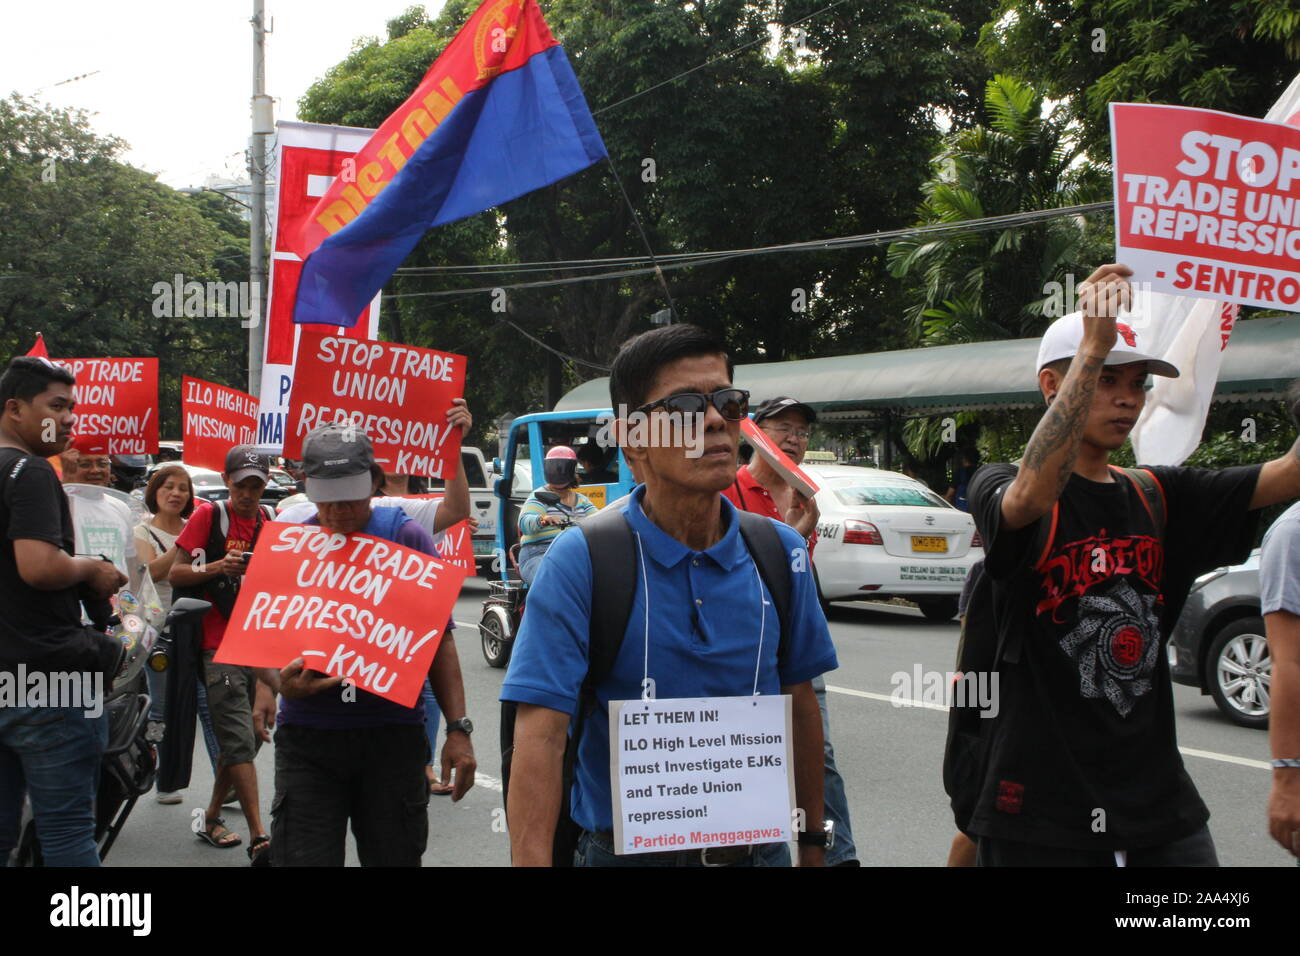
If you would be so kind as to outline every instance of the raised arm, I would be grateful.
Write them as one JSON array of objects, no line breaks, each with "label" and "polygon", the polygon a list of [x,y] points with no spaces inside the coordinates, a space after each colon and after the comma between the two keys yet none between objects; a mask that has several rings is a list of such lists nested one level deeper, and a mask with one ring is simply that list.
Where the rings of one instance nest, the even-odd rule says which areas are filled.
[{"label": "raised arm", "polygon": [[[455,475],[447,478],[444,484],[444,496],[437,510],[434,521],[434,533],[442,532],[453,525],[468,518],[472,511],[467,476],[461,460],[459,445],[455,462],[456,469]],[[464,399],[459,398],[454,400],[452,409],[448,413],[448,420],[450,424],[461,428],[463,436],[472,426],[472,419]]]},{"label": "raised arm", "polygon": [[1014,530],[1027,526],[1051,510],[1072,474],[1083,434],[1091,409],[1104,362],[1117,341],[1116,316],[1129,303],[1130,291],[1126,278],[1133,273],[1125,265],[1109,264],[1097,269],[1079,289],[1084,329],[1082,341],[1061,386],[1030,439],[1017,475],[1004,494],[1001,507],[1005,527]]},{"label": "raised arm", "polygon": [[1299,437],[1286,454],[1263,465],[1250,504],[1252,510],[1281,502],[1285,502],[1300,498],[1300,439]]}]

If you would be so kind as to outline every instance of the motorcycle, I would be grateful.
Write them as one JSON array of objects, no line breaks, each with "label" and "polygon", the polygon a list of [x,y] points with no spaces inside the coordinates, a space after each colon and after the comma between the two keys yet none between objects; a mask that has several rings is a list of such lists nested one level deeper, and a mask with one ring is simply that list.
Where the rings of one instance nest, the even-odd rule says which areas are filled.
[{"label": "motorcycle", "polygon": [[[95,804],[95,841],[101,862],[106,858],[139,797],[153,789],[157,768],[157,749],[146,736],[150,703],[144,669],[165,670],[172,659],[172,629],[177,621],[205,613],[211,606],[210,602],[191,598],[177,599],[159,630],[148,623],[148,609],[141,606],[129,591],[119,593],[117,613],[108,621],[112,634],[124,643],[123,658],[103,704],[109,729],[107,745],[102,755]],[[11,855],[10,866],[42,866],[42,855],[29,800],[25,802],[18,844]]]},{"label": "motorcycle", "polygon": [[[512,577],[489,581],[489,596],[483,605],[483,612],[479,625],[482,651],[487,664],[494,668],[504,668],[509,662],[514,640],[523,616],[528,586],[519,573],[518,554],[520,545],[516,542],[507,552]],[[541,490],[534,493],[537,500],[550,509],[560,505],[561,497],[552,491]],[[559,525],[563,530],[576,524],[576,518],[561,511]]]}]

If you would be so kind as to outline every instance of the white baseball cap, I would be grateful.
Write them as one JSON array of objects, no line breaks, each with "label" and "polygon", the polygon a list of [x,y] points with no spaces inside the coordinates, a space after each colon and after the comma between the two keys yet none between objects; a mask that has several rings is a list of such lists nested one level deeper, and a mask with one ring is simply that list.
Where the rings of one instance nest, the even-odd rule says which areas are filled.
[{"label": "white baseball cap", "polygon": [[[1038,352],[1036,369],[1040,371],[1045,366],[1062,359],[1072,358],[1077,354],[1083,335],[1082,312],[1074,312],[1055,320],[1043,335]],[[1138,333],[1134,328],[1120,320],[1116,325],[1118,334],[1115,345],[1104,361],[1104,365],[1115,366],[1147,361],[1149,374],[1177,378],[1180,374],[1176,366],[1140,350]]]}]

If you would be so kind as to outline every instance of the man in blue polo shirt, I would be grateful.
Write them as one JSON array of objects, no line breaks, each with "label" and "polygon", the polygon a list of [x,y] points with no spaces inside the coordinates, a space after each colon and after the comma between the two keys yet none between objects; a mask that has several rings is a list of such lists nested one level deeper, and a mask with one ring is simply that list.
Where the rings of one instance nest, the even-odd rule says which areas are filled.
[{"label": "man in blue polo shirt", "polygon": [[[778,657],[778,617],[740,532],[736,509],[719,494],[735,477],[740,421],[747,413],[748,393],[731,387],[732,364],[721,344],[701,328],[678,324],[645,333],[624,344],[612,368],[610,388],[625,456],[643,481],[622,508],[639,552],[635,591],[624,639],[610,675],[595,687],[596,711],[588,716],[578,748],[571,796],[573,819],[582,829],[575,860],[579,865],[790,865],[785,843],[725,848],[725,852],[675,851],[618,856],[613,852],[608,713],[610,701],[639,699],[648,677],[658,699],[789,694],[791,698],[796,803],[809,823],[800,837],[800,865],[823,865],[822,724],[811,679],[838,666],[824,616],[820,611],[802,537],[789,527],[772,521],[791,565],[790,628]],[[562,762],[570,719],[577,711],[588,660],[592,570],[585,538],[576,528],[561,535],[550,548],[534,582],[500,699],[518,702],[508,811],[515,865],[549,865],[561,801]],[[634,436],[629,409],[650,417],[649,434],[663,434],[654,419],[670,414],[704,423],[697,443],[679,429],[674,442],[645,442]]]}]

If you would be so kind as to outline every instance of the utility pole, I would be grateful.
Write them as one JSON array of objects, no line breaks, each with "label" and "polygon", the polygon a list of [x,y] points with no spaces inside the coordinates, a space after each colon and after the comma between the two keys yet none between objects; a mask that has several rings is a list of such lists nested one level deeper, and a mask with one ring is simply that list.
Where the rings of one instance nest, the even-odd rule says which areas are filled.
[{"label": "utility pole", "polygon": [[265,212],[266,184],[266,137],[274,132],[272,100],[265,92],[265,61],[264,38],[271,31],[264,28],[264,0],[254,0],[251,23],[253,31],[253,66],[252,133],[250,138],[248,167],[251,181],[250,252],[251,314],[248,318],[249,344],[248,392],[256,399],[260,394],[265,328],[265,302],[267,287],[266,221]]}]

